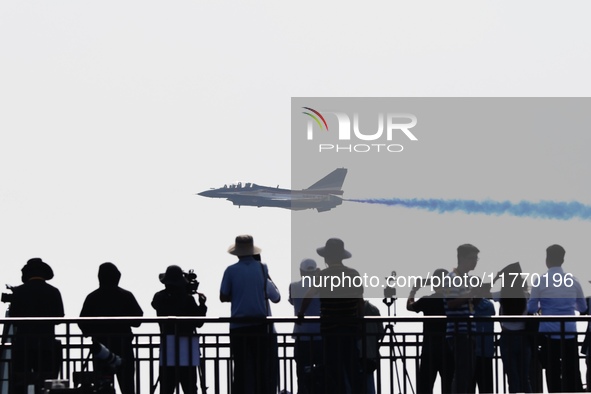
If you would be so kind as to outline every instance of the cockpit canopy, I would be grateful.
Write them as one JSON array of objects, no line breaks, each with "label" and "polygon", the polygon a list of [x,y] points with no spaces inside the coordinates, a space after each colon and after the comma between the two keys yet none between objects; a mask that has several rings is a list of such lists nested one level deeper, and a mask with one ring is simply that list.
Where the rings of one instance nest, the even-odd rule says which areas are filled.
[{"label": "cockpit canopy", "polygon": [[241,182],[238,182],[230,184],[225,184],[222,189],[250,189],[258,185],[255,184],[250,182],[248,182],[244,184]]}]

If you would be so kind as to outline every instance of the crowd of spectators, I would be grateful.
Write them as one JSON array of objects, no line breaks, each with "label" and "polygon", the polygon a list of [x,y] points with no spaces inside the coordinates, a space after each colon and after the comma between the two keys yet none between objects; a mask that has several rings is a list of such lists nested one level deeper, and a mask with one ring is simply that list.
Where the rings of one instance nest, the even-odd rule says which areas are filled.
[{"label": "crowd of spectators", "polygon": [[[491,285],[469,281],[440,280],[432,294],[416,299],[416,293],[425,283],[419,284],[411,290],[406,306],[409,311],[448,318],[425,321],[416,384],[418,393],[432,393],[439,374],[442,393],[493,393],[494,323],[489,318],[497,313],[493,301],[499,302],[501,316],[523,316],[531,314],[568,316],[587,312],[587,303],[579,281],[563,270],[566,251],[558,244],[546,248],[546,264],[551,281],[541,280],[530,288],[522,277],[519,263],[509,265],[497,274],[513,274],[519,279],[491,293]],[[365,316],[379,316],[379,309],[366,300],[359,272],[343,263],[352,256],[341,239],[331,238],[315,252],[324,260],[325,268],[321,270],[314,259],[306,258],[300,264],[300,275],[324,279],[336,276],[351,279],[336,287],[315,287],[310,283],[331,283],[326,280],[292,282],[289,287],[289,300],[298,319],[293,331],[298,393],[371,394],[377,392],[373,374],[380,364],[380,342],[385,333],[382,323],[361,319]],[[233,363],[232,394],[274,394],[278,393],[279,369],[277,337],[274,325],[266,318],[272,316],[270,303],[280,302],[281,295],[260,255],[261,251],[250,235],[239,235],[227,251],[238,259],[224,271],[220,288],[219,301],[231,303],[230,350]],[[545,369],[546,385],[549,392],[575,392],[583,389],[579,365],[577,330],[574,322],[543,321],[534,327],[529,319],[502,321],[499,348],[510,392],[532,392],[533,362]],[[60,342],[55,339],[55,324],[29,321],[15,324],[10,382],[13,393],[40,392],[44,380],[58,377],[62,351]],[[116,376],[122,394],[135,393],[133,337],[132,328],[140,325],[131,319],[88,319],[78,323],[83,335],[91,338],[94,369],[112,378],[106,384],[112,384]],[[160,394],[171,394],[180,385],[185,394],[196,394],[201,380],[199,340],[197,330],[203,324],[187,321],[160,321]],[[10,317],[64,317],[60,291],[46,282],[54,277],[51,267],[39,258],[32,258],[22,269],[22,285],[14,288],[10,309]],[[151,304],[158,316],[206,316],[206,296],[197,291],[198,282],[178,266],[171,264],[159,278],[165,288],[155,294]],[[98,273],[99,287],[86,297],[80,317],[142,317],[144,313],[132,293],[119,287],[121,274],[113,263],[100,264]],[[451,270],[437,269],[432,276],[442,278],[464,277],[476,268],[480,251],[475,245],[464,244],[457,247],[457,266]],[[114,355],[116,361],[105,362],[104,351]],[[320,316],[319,320],[306,321],[305,316]]]}]

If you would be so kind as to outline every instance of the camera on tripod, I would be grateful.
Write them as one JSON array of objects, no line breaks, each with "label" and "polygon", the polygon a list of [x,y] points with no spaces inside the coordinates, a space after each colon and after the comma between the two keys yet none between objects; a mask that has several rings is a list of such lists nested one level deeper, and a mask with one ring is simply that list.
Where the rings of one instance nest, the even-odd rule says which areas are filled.
[{"label": "camera on tripod", "polygon": [[98,361],[103,368],[103,370],[107,370],[111,372],[115,372],[121,365],[122,361],[121,357],[114,353],[100,342],[94,342],[91,348],[91,352],[94,357],[95,363]]},{"label": "camera on tripod", "polygon": [[388,299],[395,300],[397,297],[397,290],[395,286],[396,282],[396,278],[397,274],[396,271],[392,271],[390,276],[386,278],[386,285],[384,288],[384,299]]},{"label": "camera on tripod", "polygon": [[114,353],[100,342],[93,342],[90,352],[94,359],[94,371],[85,371],[87,364],[84,365],[82,371],[73,373],[73,377],[74,385],[79,388],[79,393],[88,394],[94,393],[103,394],[114,394],[114,375],[123,362],[120,356]]},{"label": "camera on tripod", "polygon": [[2,293],[1,296],[0,301],[4,303],[11,303],[13,298],[13,293],[14,286],[11,286],[7,284],[6,287],[7,289],[11,291],[11,293]]}]

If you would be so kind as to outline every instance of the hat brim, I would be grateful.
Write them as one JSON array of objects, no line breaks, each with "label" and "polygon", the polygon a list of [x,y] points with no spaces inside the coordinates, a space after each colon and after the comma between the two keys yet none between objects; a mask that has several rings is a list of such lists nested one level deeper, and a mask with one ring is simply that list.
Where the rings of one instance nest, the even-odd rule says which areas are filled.
[{"label": "hat brim", "polygon": [[247,256],[259,254],[261,253],[261,248],[251,245],[247,246],[239,245],[233,244],[235,245],[231,245],[228,249],[228,253],[239,257],[242,256]]},{"label": "hat brim", "polygon": [[159,274],[159,279],[162,284],[169,285],[185,285],[189,283],[185,277],[184,276],[180,278],[172,279],[166,278],[166,273],[161,273],[163,274]]},{"label": "hat brim", "polygon": [[23,267],[22,272],[29,279],[33,277],[41,277],[46,280],[50,280],[54,277],[54,273],[51,267],[46,263],[42,261],[36,261],[35,263],[31,263],[27,262],[27,264]]},{"label": "hat brim", "polygon": [[339,250],[340,251],[329,250],[324,246],[316,249],[317,253],[322,257],[330,257],[343,259],[347,259],[352,257],[351,253],[345,249]]}]

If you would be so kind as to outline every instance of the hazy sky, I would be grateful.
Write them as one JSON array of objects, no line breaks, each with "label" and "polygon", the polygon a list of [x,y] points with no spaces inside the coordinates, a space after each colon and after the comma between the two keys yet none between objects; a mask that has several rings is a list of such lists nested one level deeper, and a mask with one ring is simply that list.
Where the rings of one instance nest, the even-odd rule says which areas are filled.
[{"label": "hazy sky", "polygon": [[[223,269],[235,259],[225,252],[238,233],[252,234],[285,298],[274,310],[275,315],[291,315],[286,299],[290,272],[290,211],[270,208],[234,207],[228,202],[195,196],[203,190],[235,181],[290,187],[290,137],[291,97],[504,97],[589,96],[591,89],[589,3],[584,1],[446,1],[345,3],[341,2],[252,3],[188,1],[166,2],[145,1],[113,2],[38,1],[0,3],[0,239],[1,283],[20,284],[20,269],[30,257],[42,257],[55,271],[54,285],[62,290],[67,316],[78,316],[84,296],[97,285],[96,274],[99,263],[112,260],[123,273],[121,285],[135,293],[147,316],[154,314],[149,304],[153,294],[161,288],[157,277],[170,263],[196,269],[203,291],[209,297],[210,315],[228,316],[230,307],[217,301]],[[455,244],[439,245],[432,253],[449,268],[454,267]],[[588,204],[588,167],[565,175],[584,186],[578,195]],[[591,223],[577,223],[578,240],[566,249],[588,252],[582,236]],[[526,238],[537,223],[530,220],[521,235]],[[543,248],[529,253],[532,262],[543,255]],[[293,187],[306,187],[320,177],[311,173],[308,182]],[[405,197],[438,197],[414,194],[405,190]],[[318,245],[310,245],[311,257]]]}]

